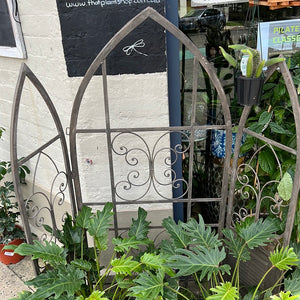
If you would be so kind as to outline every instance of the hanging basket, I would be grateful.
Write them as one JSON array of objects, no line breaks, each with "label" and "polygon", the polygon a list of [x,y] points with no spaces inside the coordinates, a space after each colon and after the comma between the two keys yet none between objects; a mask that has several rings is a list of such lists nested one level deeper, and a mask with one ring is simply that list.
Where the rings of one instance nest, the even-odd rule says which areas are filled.
[{"label": "hanging basket", "polygon": [[237,78],[237,103],[244,106],[250,106],[259,104],[262,93],[264,78],[249,78],[241,76]]}]

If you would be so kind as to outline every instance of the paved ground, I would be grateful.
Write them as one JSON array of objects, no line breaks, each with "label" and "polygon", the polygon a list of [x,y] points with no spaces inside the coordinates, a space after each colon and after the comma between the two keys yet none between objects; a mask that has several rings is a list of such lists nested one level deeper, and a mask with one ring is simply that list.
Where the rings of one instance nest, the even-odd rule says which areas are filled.
[{"label": "paved ground", "polygon": [[32,263],[29,257],[26,257],[18,263],[13,265],[8,265],[10,266],[5,265],[0,262],[0,300],[8,300],[18,296],[18,293],[24,290],[30,290],[30,288],[25,285],[24,281],[32,279],[35,275],[34,276],[34,271]]}]

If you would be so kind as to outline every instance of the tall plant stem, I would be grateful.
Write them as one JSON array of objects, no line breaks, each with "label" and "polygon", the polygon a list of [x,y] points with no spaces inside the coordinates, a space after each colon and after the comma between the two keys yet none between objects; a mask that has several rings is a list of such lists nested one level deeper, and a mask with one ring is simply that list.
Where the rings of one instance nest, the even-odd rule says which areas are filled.
[{"label": "tall plant stem", "polygon": [[188,298],[184,295],[178,291],[170,287],[169,285],[166,285],[164,286],[177,294],[187,300],[191,300]]},{"label": "tall plant stem", "polygon": [[81,259],[83,259],[83,247],[84,241],[83,243],[84,237],[84,229],[82,229],[81,240]]},{"label": "tall plant stem", "polygon": [[251,300],[254,300],[256,294],[261,284],[267,275],[274,267],[275,266],[273,266],[269,268],[263,276],[257,286],[252,296]]},{"label": "tall plant stem", "polygon": [[[235,266],[234,271],[232,277],[231,284],[235,286],[238,286],[239,288],[239,267],[241,255],[246,245],[246,242],[242,247],[239,253]],[[235,285],[233,284],[234,282],[235,279]]]},{"label": "tall plant stem", "polygon": [[199,280],[199,279],[196,273],[193,274],[195,278],[201,293],[203,298],[205,299],[205,294],[203,289],[204,289],[200,281]]},{"label": "tall plant stem", "polygon": [[[94,239],[94,252],[96,264],[98,276],[99,279],[100,277],[100,268],[98,258],[96,244],[95,237]],[[97,283],[99,282],[100,284],[99,280]]]},{"label": "tall plant stem", "polygon": [[101,284],[103,278],[104,278],[109,274],[111,270],[110,269],[111,263],[114,258],[116,253],[114,253],[111,258],[109,264],[107,265],[105,273],[100,277],[100,274],[98,274],[98,277],[99,279],[96,284],[95,286],[96,288],[98,284],[99,284],[102,289],[102,284],[100,285],[100,282]]}]

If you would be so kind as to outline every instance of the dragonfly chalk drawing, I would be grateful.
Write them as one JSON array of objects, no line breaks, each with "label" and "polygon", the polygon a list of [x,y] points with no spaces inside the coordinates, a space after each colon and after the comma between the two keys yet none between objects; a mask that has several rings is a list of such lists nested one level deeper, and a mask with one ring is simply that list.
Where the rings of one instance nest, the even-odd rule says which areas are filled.
[{"label": "dragonfly chalk drawing", "polygon": [[125,54],[129,56],[130,55],[134,52],[135,52],[142,55],[147,56],[148,56],[148,55],[137,50],[136,48],[141,48],[145,47],[145,43],[143,39],[140,39],[138,40],[133,44],[129,46],[126,46],[122,49]]}]

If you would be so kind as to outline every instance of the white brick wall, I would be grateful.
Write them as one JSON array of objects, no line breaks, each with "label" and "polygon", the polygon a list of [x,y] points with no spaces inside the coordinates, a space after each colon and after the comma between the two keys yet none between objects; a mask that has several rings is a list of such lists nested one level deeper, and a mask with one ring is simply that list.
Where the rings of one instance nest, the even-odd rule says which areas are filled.
[{"label": "white brick wall", "polygon": [[[22,1],[18,0],[18,4],[21,22],[28,58],[24,60],[0,57],[0,125],[7,129],[0,144],[0,159],[9,160],[9,132],[11,112],[13,97],[19,71],[22,61],[26,63],[42,83],[49,94],[57,110],[64,128],[69,126],[71,111],[74,98],[82,78],[68,78],[63,52],[59,20],[55,1],[43,0],[36,0]],[[110,101],[112,113],[112,125],[116,127],[168,126],[167,76],[165,72],[157,74],[131,75],[110,76],[108,80]],[[23,92],[19,126],[18,155],[22,157],[54,135],[54,124],[45,106],[42,102],[34,87],[26,81]],[[89,128],[92,124],[103,125],[104,121],[102,98],[101,92],[102,88],[101,77],[97,76],[91,83],[85,96],[80,114],[79,124]],[[92,175],[85,172],[82,180],[84,196],[89,199],[109,190],[107,185],[99,184],[99,178],[108,176],[102,175],[96,179]],[[96,156],[92,158],[95,141],[90,139],[79,152],[81,156],[79,163],[83,169],[88,169],[84,162],[86,157],[95,161],[94,167],[102,165],[107,170],[107,159],[98,161]],[[39,177],[38,184],[45,188],[49,187],[48,169],[44,167],[41,173],[44,177]],[[59,148],[57,144],[50,150],[57,164],[62,166],[62,157],[58,153]],[[28,166],[33,170],[34,164]],[[168,186],[169,196],[171,191]],[[106,198],[110,197],[108,192]],[[88,187],[88,182],[92,187]]]}]

